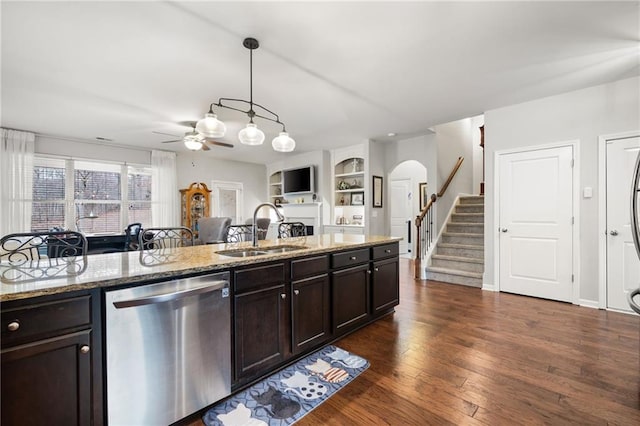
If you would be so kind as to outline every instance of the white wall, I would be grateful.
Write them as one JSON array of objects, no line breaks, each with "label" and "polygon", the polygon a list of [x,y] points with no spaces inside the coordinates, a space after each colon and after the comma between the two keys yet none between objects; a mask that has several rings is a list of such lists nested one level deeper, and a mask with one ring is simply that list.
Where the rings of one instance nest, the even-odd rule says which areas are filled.
[{"label": "white wall", "polygon": [[45,136],[36,136],[34,152],[42,154],[54,155],[84,159],[90,159],[106,161],[125,162],[135,164],[151,164],[151,150],[131,148],[94,142],[85,142],[76,140]]},{"label": "white wall", "polygon": [[436,126],[434,126],[437,146],[437,165],[438,187],[431,187],[436,194],[446,181],[457,161],[460,156],[464,157],[464,161],[450,184],[443,197],[438,199],[436,203],[436,231],[441,229],[456,198],[460,193],[469,194],[474,193],[473,186],[473,135],[470,118],[456,121]]},{"label": "white wall", "polygon": [[258,204],[267,200],[267,191],[265,182],[266,170],[265,165],[212,158],[201,152],[177,153],[177,179],[179,188],[187,188],[192,182],[204,182],[211,190],[211,182],[214,180],[232,182],[239,182],[243,184],[243,220],[252,216],[255,208]]},{"label": "white wall", "polygon": [[368,167],[369,171],[368,175],[369,182],[366,183],[368,190],[365,196],[365,201],[368,235],[388,235],[387,211],[388,203],[388,191],[383,187],[383,193],[382,208],[373,208],[373,181],[371,176],[383,176],[383,186],[389,181],[385,176],[385,144],[380,142],[368,141]]},{"label": "white wall", "polygon": [[494,155],[496,151],[521,147],[526,147],[579,139],[579,156],[576,160],[580,168],[580,188],[593,187],[593,198],[581,200],[578,208],[580,220],[579,238],[580,242],[580,299],[586,302],[598,302],[598,205],[602,193],[598,185],[598,136],[640,129],[640,76],[586,89],[485,112],[486,193],[485,204],[485,270],[484,283],[495,286],[495,274],[493,260],[497,225],[494,221]]}]

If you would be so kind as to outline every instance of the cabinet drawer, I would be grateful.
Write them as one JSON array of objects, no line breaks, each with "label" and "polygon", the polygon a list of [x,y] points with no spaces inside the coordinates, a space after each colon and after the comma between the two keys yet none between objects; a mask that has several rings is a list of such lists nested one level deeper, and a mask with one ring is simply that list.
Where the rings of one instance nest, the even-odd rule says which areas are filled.
[{"label": "cabinet drawer", "polygon": [[369,248],[364,248],[366,249],[355,250],[333,254],[331,256],[331,260],[332,268],[340,268],[358,264],[369,261]]},{"label": "cabinet drawer", "polygon": [[292,280],[295,280],[303,278],[326,273],[328,269],[328,257],[325,255],[308,258],[295,260],[291,260],[291,276]]},{"label": "cabinet drawer", "polygon": [[[54,334],[53,332],[91,325],[91,296],[87,295],[73,298],[19,307],[19,308],[3,310],[1,314],[1,324],[2,330],[1,335],[3,347],[16,342],[23,342]],[[9,330],[15,328],[14,332]]]},{"label": "cabinet drawer", "polygon": [[261,287],[268,284],[275,283],[281,283],[285,281],[285,268],[283,263],[272,264],[272,265],[236,270],[234,274],[235,290],[236,294],[244,292]]},{"label": "cabinet drawer", "polygon": [[378,246],[372,248],[372,257],[374,261],[380,259],[394,256],[398,255],[399,251],[399,243],[392,243]]}]

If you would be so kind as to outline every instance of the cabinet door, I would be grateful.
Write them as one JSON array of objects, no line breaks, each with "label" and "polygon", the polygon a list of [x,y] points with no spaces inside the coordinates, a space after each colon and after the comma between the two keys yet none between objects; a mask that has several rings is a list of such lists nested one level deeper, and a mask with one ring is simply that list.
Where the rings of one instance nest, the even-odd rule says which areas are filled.
[{"label": "cabinet door", "polygon": [[329,279],[327,274],[299,281],[292,282],[292,326],[293,353],[297,354],[322,342],[328,340],[330,333]]},{"label": "cabinet door", "polygon": [[235,296],[235,372],[237,381],[259,375],[270,367],[279,363],[288,355],[287,348],[287,296],[284,283],[271,287]]},{"label": "cabinet door", "polygon": [[2,397],[1,408],[1,424],[7,425],[91,425],[91,374],[90,329],[80,332],[56,337],[2,350],[1,355],[1,393]]},{"label": "cabinet door", "polygon": [[341,334],[354,328],[363,323],[368,319],[369,313],[369,263],[363,265],[347,269],[332,272],[331,286],[332,284],[333,329],[335,333]]},{"label": "cabinet door", "polygon": [[388,311],[399,303],[399,262],[397,257],[388,260],[373,262],[372,266],[373,270],[372,277],[372,305],[373,315],[381,314]]}]

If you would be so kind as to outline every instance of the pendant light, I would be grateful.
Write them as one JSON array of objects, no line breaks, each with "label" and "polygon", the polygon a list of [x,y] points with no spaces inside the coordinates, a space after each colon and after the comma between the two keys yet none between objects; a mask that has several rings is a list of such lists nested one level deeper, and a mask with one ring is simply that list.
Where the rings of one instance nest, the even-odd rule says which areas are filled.
[{"label": "pendant light", "polygon": [[[252,71],[252,59],[253,51],[259,48],[259,42],[254,38],[249,37],[244,39],[243,44],[250,52],[250,97],[249,101],[241,99],[231,98],[219,98],[218,103],[211,103],[209,110],[202,119],[197,122],[195,130],[204,138],[219,138],[224,136],[226,131],[226,126],[222,121],[218,120],[216,115],[213,110],[214,105],[218,107],[238,111],[247,114],[249,121],[245,128],[238,133],[238,137],[241,143],[253,146],[260,145],[264,142],[265,136],[263,131],[258,128],[253,119],[255,117],[281,124],[283,128],[279,136],[273,139],[272,144],[273,149],[280,152],[292,152],[295,148],[295,141],[287,134],[285,124],[279,120],[279,116],[274,112],[259,104],[253,102]],[[230,103],[248,104],[248,110],[234,106],[228,104]],[[259,114],[253,109],[258,108]]]}]

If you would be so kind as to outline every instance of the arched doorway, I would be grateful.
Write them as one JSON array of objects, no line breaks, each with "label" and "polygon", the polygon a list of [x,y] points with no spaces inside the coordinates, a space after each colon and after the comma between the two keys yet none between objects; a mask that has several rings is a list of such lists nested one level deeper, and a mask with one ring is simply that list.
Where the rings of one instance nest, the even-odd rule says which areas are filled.
[{"label": "arched doorway", "polygon": [[388,186],[387,188],[389,196],[389,229],[392,236],[402,237],[404,239],[400,243],[400,254],[411,258],[413,250],[415,233],[414,224],[414,220],[420,210],[420,204],[419,189],[421,183],[426,183],[428,189],[429,185],[427,181],[427,169],[423,164],[415,160],[407,160],[399,164],[389,173]]}]

